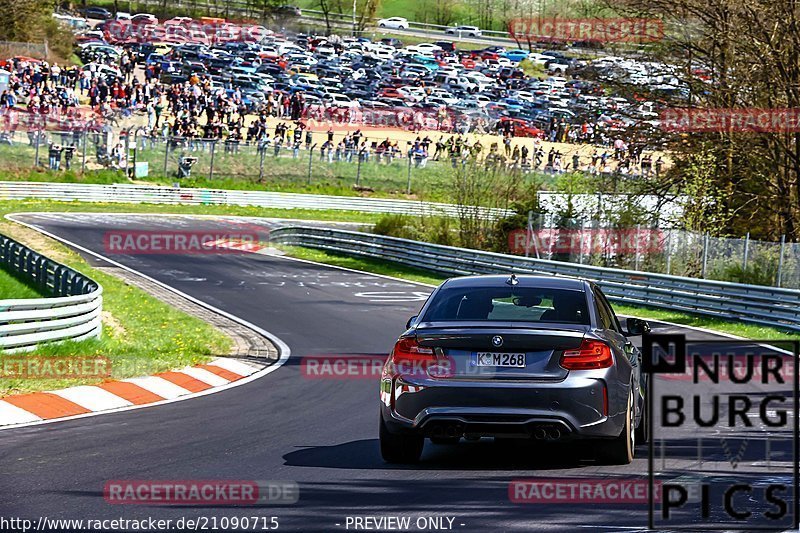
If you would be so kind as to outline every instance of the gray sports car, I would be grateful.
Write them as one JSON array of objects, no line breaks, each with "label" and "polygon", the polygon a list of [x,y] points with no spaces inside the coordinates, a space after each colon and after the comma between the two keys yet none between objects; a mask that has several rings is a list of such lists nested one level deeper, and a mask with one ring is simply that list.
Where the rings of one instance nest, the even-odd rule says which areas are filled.
[{"label": "gray sports car", "polygon": [[650,330],[648,323],[629,317],[625,333],[600,287],[589,281],[557,277],[491,275],[454,278],[443,282],[429,297],[418,316],[412,317],[384,365],[381,382],[380,439],[382,456],[389,463],[409,463],[419,460],[426,436],[435,443],[454,444],[460,440],[486,437],[531,439],[545,441],[588,439],[603,462],[626,464],[633,460],[635,443],[647,441],[645,400],[646,376],[641,373],[641,354],[628,338]]}]

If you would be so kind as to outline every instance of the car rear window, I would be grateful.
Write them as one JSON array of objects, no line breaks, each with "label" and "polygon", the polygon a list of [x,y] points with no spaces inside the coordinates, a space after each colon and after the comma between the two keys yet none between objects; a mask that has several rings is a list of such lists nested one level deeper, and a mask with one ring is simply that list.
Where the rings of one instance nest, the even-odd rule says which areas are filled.
[{"label": "car rear window", "polygon": [[460,287],[456,288],[444,288],[438,291],[422,321],[486,321],[560,323],[581,324],[586,325],[590,324],[585,293],[579,290],[523,287]]}]

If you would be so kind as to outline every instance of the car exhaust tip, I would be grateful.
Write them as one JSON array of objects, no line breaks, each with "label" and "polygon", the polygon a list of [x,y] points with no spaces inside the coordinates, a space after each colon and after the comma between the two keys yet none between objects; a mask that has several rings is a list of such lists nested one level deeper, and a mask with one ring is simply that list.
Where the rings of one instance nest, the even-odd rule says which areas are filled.
[{"label": "car exhaust tip", "polygon": [[557,440],[561,438],[561,433],[559,429],[555,428],[554,428],[548,432],[548,437],[552,440]]},{"label": "car exhaust tip", "polygon": [[540,428],[539,428],[534,431],[534,436],[537,440],[541,440],[547,438],[547,434],[544,429]]},{"label": "car exhaust tip", "polygon": [[459,436],[458,428],[454,426],[448,426],[446,430],[446,435],[449,437],[454,437]]}]

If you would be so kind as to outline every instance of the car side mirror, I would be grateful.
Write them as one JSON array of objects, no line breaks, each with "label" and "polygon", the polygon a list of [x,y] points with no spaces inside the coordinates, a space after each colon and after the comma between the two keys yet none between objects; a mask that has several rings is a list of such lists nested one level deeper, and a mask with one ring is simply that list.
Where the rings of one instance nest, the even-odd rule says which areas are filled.
[{"label": "car side mirror", "polygon": [[627,328],[629,336],[636,336],[648,333],[652,330],[648,322],[644,320],[636,318],[627,318]]},{"label": "car side mirror", "polygon": [[412,328],[411,327],[418,317],[418,315],[413,315],[415,316],[410,317],[407,322],[406,325],[406,329]]}]

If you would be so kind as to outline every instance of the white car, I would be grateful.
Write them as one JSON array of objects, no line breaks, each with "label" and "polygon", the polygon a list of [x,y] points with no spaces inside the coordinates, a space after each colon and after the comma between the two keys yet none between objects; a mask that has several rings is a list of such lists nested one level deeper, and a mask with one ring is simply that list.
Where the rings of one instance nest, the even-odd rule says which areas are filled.
[{"label": "white car", "polygon": [[328,105],[335,107],[357,108],[361,106],[358,101],[350,99],[347,95],[341,94],[333,93],[335,94],[328,94],[327,97]]},{"label": "white car", "polygon": [[463,26],[451,27],[447,28],[445,31],[446,34],[453,35],[475,37],[479,37],[482,35],[482,31],[478,27],[472,26]]},{"label": "white car", "polygon": [[186,26],[191,24],[195,21],[190,17],[182,17],[174,17],[164,22],[164,26]]},{"label": "white car", "polygon": [[437,45],[430,43],[420,43],[420,44],[408,46],[404,49],[415,53],[425,55],[429,55],[442,51],[442,48]]},{"label": "white car", "polygon": [[409,23],[406,18],[398,17],[390,17],[392,18],[380,19],[377,24],[379,28],[385,28],[407,30],[409,27]]}]

